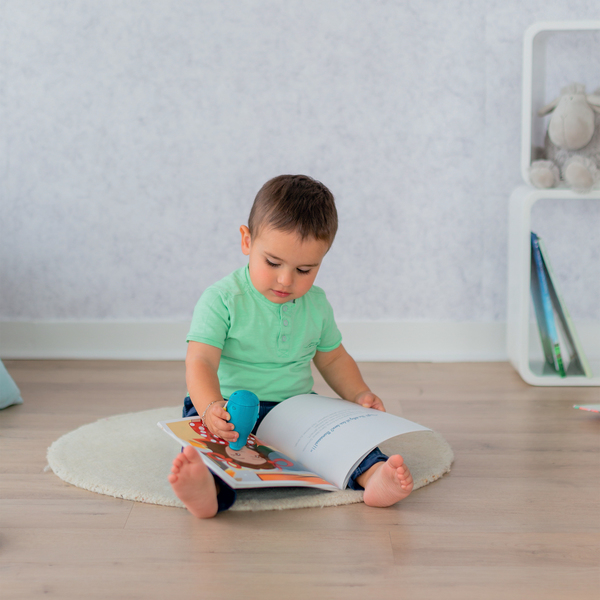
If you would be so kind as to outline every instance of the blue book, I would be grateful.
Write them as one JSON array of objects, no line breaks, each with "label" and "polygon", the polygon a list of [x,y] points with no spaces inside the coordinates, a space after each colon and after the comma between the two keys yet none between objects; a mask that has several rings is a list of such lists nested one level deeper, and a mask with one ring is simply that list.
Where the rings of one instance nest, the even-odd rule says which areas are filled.
[{"label": "blue book", "polygon": [[548,252],[542,239],[538,235],[538,241],[548,285],[551,300],[557,319],[558,325],[562,333],[569,359],[568,366],[566,369],[567,376],[581,376],[592,377],[593,374],[578,337],[575,326],[567,309],[564,299],[560,290],[557,278],[552,268],[549,258]]},{"label": "blue book", "polygon": [[538,236],[531,231],[531,290],[542,346],[547,364],[552,372],[556,372],[562,377],[566,377],[554,316],[547,278],[539,245]]}]

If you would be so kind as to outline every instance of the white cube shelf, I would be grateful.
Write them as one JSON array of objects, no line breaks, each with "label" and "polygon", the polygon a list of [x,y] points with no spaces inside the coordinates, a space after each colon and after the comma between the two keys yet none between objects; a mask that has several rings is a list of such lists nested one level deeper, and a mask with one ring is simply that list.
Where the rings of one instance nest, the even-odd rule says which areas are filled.
[{"label": "white cube shelf", "polygon": [[[553,36],[567,36],[577,38],[583,43],[580,63],[584,63],[590,86],[600,87],[600,72],[597,67],[600,54],[600,21],[562,21],[560,22],[538,22],[528,28],[524,36],[522,96],[522,135],[521,168],[523,180],[529,184],[529,167],[532,160],[533,148],[543,146],[547,121],[537,115],[538,110],[553,100],[564,86],[573,82],[569,77],[580,77],[580,71],[574,68],[550,94],[556,94],[552,97],[548,97],[546,88],[549,66],[556,57],[547,55],[547,45]],[[574,80],[583,84],[587,82]],[[587,89],[590,93],[595,90]]]},{"label": "white cube shelf", "polygon": [[530,324],[531,230],[531,216],[532,208],[536,202],[546,200],[564,200],[591,199],[600,201],[600,191],[594,191],[587,194],[579,194],[563,189],[540,190],[529,186],[521,186],[512,193],[510,199],[509,224],[508,291],[507,348],[509,358],[512,364],[526,382],[532,385],[543,386],[600,386],[600,361],[586,352],[593,374],[592,378],[580,376],[570,376],[563,378],[556,374],[542,375],[543,359],[538,362],[532,359],[530,351],[530,337],[536,333]]}]

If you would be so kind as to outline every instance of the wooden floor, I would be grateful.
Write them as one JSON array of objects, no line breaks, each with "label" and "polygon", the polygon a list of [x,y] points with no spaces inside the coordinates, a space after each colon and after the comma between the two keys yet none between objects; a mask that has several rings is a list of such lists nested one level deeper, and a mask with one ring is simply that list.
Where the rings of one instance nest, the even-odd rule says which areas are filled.
[{"label": "wooden floor", "polygon": [[[108,415],[179,404],[185,392],[183,363],[167,362],[43,361],[5,361],[5,365],[19,386],[26,403],[0,411],[0,597],[5,600],[45,597],[65,599],[97,598],[304,599],[400,598],[570,600],[600,598],[600,416],[572,409],[573,403],[600,402],[599,388],[539,388],[527,386],[506,363],[452,364],[373,363],[360,365],[367,380],[392,411],[439,431],[453,447],[456,457],[452,472],[389,509],[371,509],[362,504],[334,508],[252,513],[225,513],[208,522],[194,519],[185,510],[124,501],[75,488],[44,469],[46,448],[58,437],[79,426]],[[326,393],[327,387],[319,380],[315,390]]]}]

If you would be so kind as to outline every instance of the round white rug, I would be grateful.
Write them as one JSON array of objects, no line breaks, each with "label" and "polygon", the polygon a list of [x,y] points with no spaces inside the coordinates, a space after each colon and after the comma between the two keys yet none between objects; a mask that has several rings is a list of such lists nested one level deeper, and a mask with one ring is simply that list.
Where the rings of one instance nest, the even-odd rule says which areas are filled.
[{"label": "round white rug", "polygon": [[[174,458],[181,450],[175,441],[158,428],[157,422],[181,418],[181,406],[124,414],[102,419],[79,428],[61,437],[50,446],[47,456],[49,465],[55,474],[66,482],[87,490],[124,499],[169,506],[184,507],[179,499],[175,496],[167,479]],[[438,433],[421,431],[398,436],[379,446],[387,454],[401,454],[412,473],[416,489],[424,486],[449,472],[454,456],[449,444]],[[362,502],[362,491],[346,490],[333,492],[303,488],[272,488],[256,490],[238,490],[238,498],[231,511],[250,511],[332,506]]]}]

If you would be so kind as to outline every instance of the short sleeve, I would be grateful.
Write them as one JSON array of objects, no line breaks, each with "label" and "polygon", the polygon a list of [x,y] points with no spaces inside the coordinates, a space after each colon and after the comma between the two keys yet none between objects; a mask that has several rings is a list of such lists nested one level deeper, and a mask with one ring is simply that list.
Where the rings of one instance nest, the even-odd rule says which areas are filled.
[{"label": "short sleeve", "polygon": [[333,309],[323,294],[322,301],[323,305],[321,309],[323,314],[323,327],[320,341],[316,349],[321,352],[329,352],[335,350],[342,343],[342,335],[338,328],[334,318]]},{"label": "short sleeve", "polygon": [[230,312],[224,299],[219,291],[213,288],[209,288],[202,294],[195,307],[189,332],[187,336],[187,341],[194,341],[207,344],[222,349],[228,334],[231,322],[230,317]]}]

